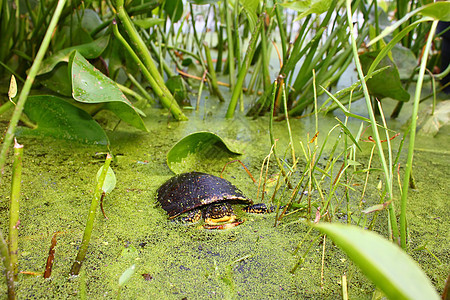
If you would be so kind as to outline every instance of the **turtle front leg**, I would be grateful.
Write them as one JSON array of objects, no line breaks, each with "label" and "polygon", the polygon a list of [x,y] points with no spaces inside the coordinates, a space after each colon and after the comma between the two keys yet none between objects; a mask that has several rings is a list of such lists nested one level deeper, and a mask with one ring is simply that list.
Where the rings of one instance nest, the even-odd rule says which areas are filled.
[{"label": "turtle front leg", "polygon": [[270,213],[274,211],[275,211],[276,207],[271,205],[268,205],[264,203],[259,203],[251,205],[250,205],[243,208],[243,211],[249,213],[255,213],[259,214]]}]

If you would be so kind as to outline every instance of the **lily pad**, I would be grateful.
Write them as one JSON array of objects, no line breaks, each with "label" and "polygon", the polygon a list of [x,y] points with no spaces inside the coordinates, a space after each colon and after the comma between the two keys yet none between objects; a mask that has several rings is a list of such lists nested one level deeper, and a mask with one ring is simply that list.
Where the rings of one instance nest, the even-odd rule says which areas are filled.
[{"label": "lily pad", "polygon": [[133,105],[120,90],[115,82],[106,76],[89,63],[81,54],[75,51],[69,63],[69,67],[71,68],[72,80],[72,94],[74,99],[80,102],[87,103],[106,103],[105,107],[117,115],[120,119],[141,130],[148,131],[140,115],[144,115],[141,111],[134,107]]},{"label": "lily pad", "polygon": [[319,223],[315,227],[332,239],[337,246],[341,248],[358,267],[362,270],[364,274],[376,284],[384,293],[390,299],[440,299],[429,279],[416,262],[398,246],[379,235],[371,231],[362,229],[356,226],[339,224]]},{"label": "lily pad", "polygon": [[236,156],[242,154],[235,149],[232,149],[230,144],[225,142],[221,137],[213,133],[205,131],[201,131],[190,134],[179,141],[170,149],[167,155],[167,164],[172,171],[177,174],[194,170],[201,170],[203,165],[209,166],[212,164],[217,164],[220,162],[229,160],[230,157]]},{"label": "lily pad", "polygon": [[50,136],[55,138],[79,142],[80,143],[98,145],[109,145],[109,140],[105,133],[98,123],[85,111],[73,105],[58,97],[47,95],[41,95],[37,96],[30,96],[27,100],[24,109],[25,115],[38,126],[34,129],[22,127],[18,128],[17,135],[45,136]]},{"label": "lily pad", "polygon": [[[400,78],[399,72],[395,64],[390,60],[388,56],[385,56],[380,62],[376,68],[378,69],[389,66],[387,69],[372,77],[371,79],[367,80],[367,86],[371,94],[381,100],[382,99],[388,97],[399,101],[406,102],[410,100],[410,95],[403,87]],[[376,58],[380,51],[373,51],[362,54],[360,57],[361,62],[364,73],[367,73],[372,63]]]}]

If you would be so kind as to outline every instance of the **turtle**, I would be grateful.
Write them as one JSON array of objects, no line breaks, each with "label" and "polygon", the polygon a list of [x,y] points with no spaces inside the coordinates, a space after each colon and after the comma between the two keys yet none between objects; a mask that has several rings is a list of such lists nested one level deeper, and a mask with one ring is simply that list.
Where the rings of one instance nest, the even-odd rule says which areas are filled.
[{"label": "turtle", "polygon": [[[157,200],[163,209],[167,212],[169,219],[173,219],[177,217],[184,223],[192,222],[196,222],[203,218],[204,222],[203,227],[207,229],[224,229],[234,227],[243,223],[245,219],[239,219],[235,214],[233,210],[232,204],[242,204],[247,206],[243,210],[247,212],[256,213],[268,213],[273,211],[273,207],[266,205],[262,203],[254,204],[252,200],[248,198],[235,186],[227,180],[210,174],[195,171],[177,175],[171,178],[159,187],[157,191]],[[188,214],[184,217],[181,217],[182,214]]]}]

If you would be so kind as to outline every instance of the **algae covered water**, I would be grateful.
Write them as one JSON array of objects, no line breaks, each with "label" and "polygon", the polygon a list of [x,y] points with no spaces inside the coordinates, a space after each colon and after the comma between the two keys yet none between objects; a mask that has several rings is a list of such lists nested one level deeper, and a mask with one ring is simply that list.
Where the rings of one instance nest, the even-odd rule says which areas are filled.
[{"label": "algae covered water", "polygon": [[[116,297],[119,287],[119,278],[130,266],[135,265],[135,273],[121,289],[122,299],[235,299],[302,299],[306,298],[335,299],[341,297],[342,275],[346,275],[350,298],[370,299],[375,288],[334,244],[314,231],[308,234],[309,227],[304,223],[305,213],[290,214],[275,227],[275,214],[253,215],[241,213],[246,222],[232,229],[215,231],[198,229],[199,225],[184,225],[169,221],[165,213],[157,204],[155,194],[158,187],[173,175],[166,163],[166,153],[180,139],[192,132],[207,130],[236,142],[243,154],[239,158],[255,176],[259,175],[262,162],[271,150],[266,116],[253,121],[240,115],[233,120],[226,120],[207,111],[192,112],[189,122],[168,122],[168,118],[156,110],[148,113],[153,116],[146,120],[150,133],[140,132],[125,124],[120,124],[117,129],[108,133],[115,158],[112,166],[117,178],[117,186],[104,200],[103,207],[108,220],[98,211],[86,260],[79,277],[69,278],[69,272],[81,241],[95,182],[95,176],[102,163],[105,149],[92,148],[45,139],[19,139],[25,147],[20,216],[19,265],[20,271],[17,292],[20,298],[71,298],[92,299]],[[408,219],[412,257],[419,262],[438,290],[442,292],[448,269],[448,231],[449,217],[447,211],[448,152],[437,150],[449,148],[448,129],[444,128],[436,138],[425,138],[417,145],[414,173],[417,189],[410,193]],[[257,200],[258,186],[252,182],[240,165],[230,164],[223,176],[240,188],[248,197]],[[291,119],[292,133],[296,143],[314,135],[314,118]],[[338,192],[333,205],[335,221],[347,222],[349,217],[345,212],[358,210],[360,198],[354,197],[345,205]],[[51,278],[46,280],[42,278],[52,237],[56,233],[57,240],[54,263]],[[275,133],[280,154],[290,149],[285,123],[275,123]],[[5,169],[5,180],[1,186],[4,201],[0,202],[1,220],[7,220],[10,166]],[[377,203],[379,197],[377,188],[378,180],[374,179],[368,185],[364,203]],[[388,237],[387,213],[382,211],[374,222],[376,231]],[[327,132],[334,124],[333,117],[320,117],[321,132]],[[218,176],[223,167],[223,162],[201,167]],[[372,145],[364,145],[360,161],[366,163]],[[268,202],[275,182],[270,180],[264,202]],[[350,223],[362,222],[363,216],[356,213],[350,217]],[[269,176],[274,178],[280,170],[273,164],[269,169]],[[310,195],[315,202],[320,196],[317,192]],[[357,128],[360,124],[356,122],[348,127]],[[1,221],[2,230],[6,231],[7,225]],[[300,146],[295,144],[296,152],[301,153]],[[363,183],[364,175],[355,182]],[[373,220],[370,214],[365,222]],[[6,290],[2,281],[1,290]],[[299,165],[306,163],[300,159]]]}]

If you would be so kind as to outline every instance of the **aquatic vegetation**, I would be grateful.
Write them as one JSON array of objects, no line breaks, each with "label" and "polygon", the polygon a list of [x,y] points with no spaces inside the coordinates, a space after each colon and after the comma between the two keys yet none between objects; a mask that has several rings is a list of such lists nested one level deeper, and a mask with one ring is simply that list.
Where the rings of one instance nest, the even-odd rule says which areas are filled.
[{"label": "aquatic vegetation", "polygon": [[[311,1],[158,1],[74,2],[67,6],[64,0],[49,0],[35,3],[3,1],[0,5],[0,78],[5,96],[0,111],[5,131],[0,154],[1,185],[6,201],[0,202],[0,213],[8,225],[0,222],[0,250],[9,298],[39,296],[45,290],[69,297],[135,297],[143,292],[154,298],[261,298],[338,297],[370,298],[381,292],[393,298],[436,298],[436,288],[441,293],[448,266],[445,257],[447,225],[434,231],[436,224],[448,220],[442,209],[443,188],[423,185],[424,178],[436,176],[433,184],[443,184],[446,175],[438,169],[428,173],[412,165],[434,164],[446,166],[436,157],[448,142],[439,133],[445,129],[447,107],[435,82],[447,75],[450,69],[438,71],[440,39],[435,33],[438,21],[450,21],[449,2],[398,1],[394,2],[317,0]],[[225,176],[257,203],[256,211],[274,207],[272,214],[255,215],[238,210],[230,216],[231,224],[211,222],[203,227],[229,230],[207,231],[168,222],[164,209],[171,215],[185,212],[184,208],[158,204],[157,188],[172,175],[196,170]],[[422,133],[436,123],[433,138],[416,136],[420,102],[433,98]],[[7,164],[13,137],[26,145],[22,180],[20,163]],[[260,174],[258,184],[253,184],[239,165],[229,165],[238,156],[247,173]],[[431,144],[440,138],[445,140],[435,149],[414,147],[421,138]],[[99,159],[92,151],[114,153],[114,173],[109,166],[113,158]],[[231,200],[223,190],[218,193],[221,203]],[[216,190],[210,189],[206,198],[215,203]],[[89,184],[101,164],[94,190]],[[70,141],[62,146],[49,137]],[[30,201],[22,201],[19,218],[18,196]],[[431,82],[431,93],[425,90],[426,82]],[[93,197],[89,210],[84,200]],[[87,213],[87,224],[78,219]],[[389,119],[384,114],[395,106]],[[189,205],[189,196],[179,201]],[[116,171],[120,180],[116,188]]]},{"label": "aquatic vegetation", "polygon": [[93,198],[91,204],[81,245],[74,263],[73,264],[70,273],[71,276],[75,276],[79,274],[80,270],[85,258],[91,237],[98,205],[106,192],[113,189],[115,184],[115,176],[114,180],[110,179],[107,180],[108,176],[110,178],[114,176],[112,171],[109,166],[111,162],[112,158],[108,153],[105,162],[102,168],[99,176],[97,176],[97,182]]}]

